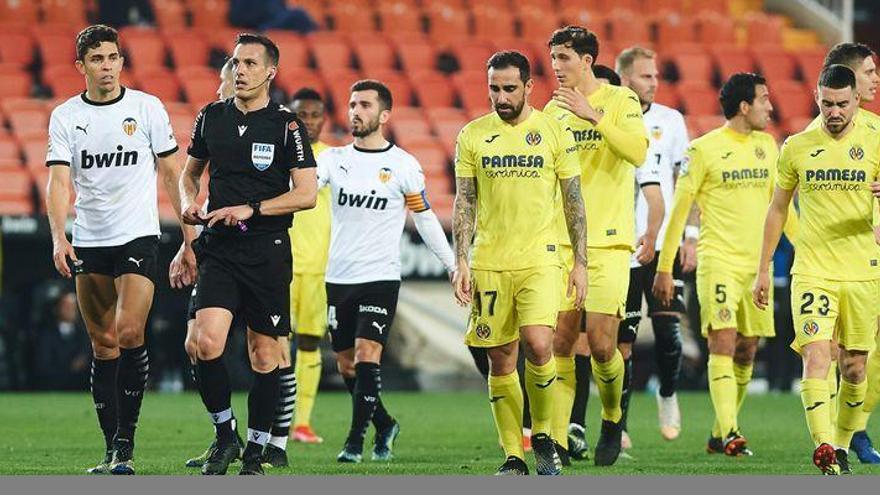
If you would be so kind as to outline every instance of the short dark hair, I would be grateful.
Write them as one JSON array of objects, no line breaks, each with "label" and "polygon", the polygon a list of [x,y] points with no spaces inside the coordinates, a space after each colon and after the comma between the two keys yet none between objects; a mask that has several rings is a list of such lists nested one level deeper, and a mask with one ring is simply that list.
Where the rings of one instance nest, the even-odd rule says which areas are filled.
[{"label": "short dark hair", "polygon": [[118,32],[113,28],[109,26],[101,24],[95,24],[87,27],[78,33],[76,40],[76,47],[77,59],[82,61],[89,49],[98,48],[102,42],[110,42],[116,44],[119,48],[119,39]]},{"label": "short dark hair", "polygon": [[754,102],[757,85],[766,85],[766,80],[763,76],[753,73],[735,73],[725,82],[720,91],[719,98],[723,113],[726,119],[730,119],[738,115],[740,103],[744,101],[750,104]]},{"label": "short dark hair", "polygon": [[273,65],[277,66],[279,62],[280,54],[278,47],[270,38],[262,34],[246,33],[239,33],[236,38],[235,45],[250,44],[259,44],[265,47],[268,56]]},{"label": "short dark hair", "polygon": [[311,101],[317,101],[323,103],[323,99],[319,92],[314,89],[308,87],[304,87],[295,92],[292,96],[290,101],[293,102],[298,100]]},{"label": "short dark hair", "polygon": [[519,70],[521,82],[525,83],[531,78],[530,65],[528,58],[520,52],[513,50],[506,50],[494,53],[487,62],[487,69],[494,69],[498,70],[510,67],[514,67]]},{"label": "short dark hair", "polygon": [[379,101],[385,110],[392,110],[393,98],[390,89],[383,83],[377,80],[371,79],[364,79],[356,82],[351,86],[350,91],[352,92],[373,90],[377,92]]},{"label": "short dark hair", "polygon": [[581,26],[568,25],[553,32],[548,43],[548,47],[563,45],[571,48],[580,56],[587,54],[591,55],[595,64],[599,53],[599,42],[596,34]]},{"label": "short dark hair", "polygon": [[848,87],[856,89],[856,81],[855,74],[851,68],[845,65],[839,64],[833,64],[823,68],[820,74],[818,82],[818,86],[833,89],[842,89]]},{"label": "short dark hair", "polygon": [[827,54],[823,63],[823,67],[839,64],[845,65],[851,68],[857,68],[866,58],[874,56],[874,51],[866,45],[861,43],[843,42],[835,45]]},{"label": "short dark hair", "polygon": [[611,85],[616,86],[621,86],[622,81],[619,75],[611,68],[607,66],[601,64],[597,64],[593,66],[593,72],[595,77],[598,78],[607,79]]}]

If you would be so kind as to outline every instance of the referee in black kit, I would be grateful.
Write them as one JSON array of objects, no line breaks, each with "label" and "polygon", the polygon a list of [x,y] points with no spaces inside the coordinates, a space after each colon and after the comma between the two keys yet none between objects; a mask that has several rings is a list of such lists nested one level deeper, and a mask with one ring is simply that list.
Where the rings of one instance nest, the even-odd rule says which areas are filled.
[{"label": "referee in black kit", "polygon": [[[288,234],[293,212],[313,208],[316,202],[315,163],[303,123],[286,109],[270,102],[269,86],[277,71],[280,50],[268,37],[252,34],[239,34],[233,51],[234,97],[206,105],[196,119],[180,187],[184,220],[190,224],[206,223],[206,229],[194,243],[199,272],[199,289],[196,301],[197,352],[200,394],[216,430],[216,446],[201,469],[203,474],[222,475],[239,453],[231,423],[231,387],[222,355],[234,313],[246,319],[249,357],[255,375],[248,399],[247,445],[242,456],[241,474],[263,474],[260,459],[269,438],[280,390],[279,369],[281,350],[277,337],[290,332],[289,290],[292,274],[291,248]],[[199,179],[209,162],[209,212],[203,216],[196,200],[199,190]]]}]

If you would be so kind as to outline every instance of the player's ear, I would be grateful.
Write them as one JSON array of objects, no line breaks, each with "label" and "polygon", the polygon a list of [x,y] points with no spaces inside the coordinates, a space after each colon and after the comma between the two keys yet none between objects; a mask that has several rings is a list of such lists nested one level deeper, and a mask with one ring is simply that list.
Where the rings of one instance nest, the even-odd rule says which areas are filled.
[{"label": "player's ear", "polygon": [[85,73],[84,64],[82,60],[77,59],[75,62],[75,66],[77,70],[81,75],[85,75]]},{"label": "player's ear", "polygon": [[380,112],[379,116],[379,120],[380,124],[385,124],[389,121],[391,113],[391,109],[384,109]]},{"label": "player's ear", "polygon": [[268,80],[273,80],[277,74],[277,68],[276,66],[272,66],[270,69],[270,72],[268,76]]},{"label": "player's ear", "polygon": [[524,92],[525,96],[528,96],[533,92],[534,82],[531,78],[525,82],[524,87]]},{"label": "player's ear", "polygon": [[739,104],[739,109],[740,113],[744,116],[748,114],[751,106],[749,103],[744,100],[741,100]]}]

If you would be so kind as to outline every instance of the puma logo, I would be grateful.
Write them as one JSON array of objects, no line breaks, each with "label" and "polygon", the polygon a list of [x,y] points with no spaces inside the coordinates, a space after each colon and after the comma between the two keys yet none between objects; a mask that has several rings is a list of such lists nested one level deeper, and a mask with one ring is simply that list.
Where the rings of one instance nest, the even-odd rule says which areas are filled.
[{"label": "puma logo", "polygon": [[382,335],[385,327],[387,327],[387,323],[386,325],[379,325],[377,322],[373,321],[371,325],[377,329],[379,334]]},{"label": "puma logo", "polygon": [[536,384],[537,387],[543,389],[547,388],[548,387],[555,381],[557,377],[555,376],[554,376],[545,383],[543,384]]},{"label": "puma logo", "polygon": [[135,264],[139,269],[143,260],[143,258],[139,259],[136,259],[132,257],[129,257],[128,260]]},{"label": "puma logo", "polygon": [[75,130],[79,130],[83,132],[86,136],[87,134],[87,127],[90,125],[88,124],[84,126],[78,126],[80,125],[75,126]]},{"label": "puma logo", "polygon": [[825,403],[823,402],[815,402],[814,404],[805,408],[808,411],[812,411]]},{"label": "puma logo", "polygon": [[494,134],[483,142],[487,143],[491,143],[497,138],[501,135],[498,134]]}]

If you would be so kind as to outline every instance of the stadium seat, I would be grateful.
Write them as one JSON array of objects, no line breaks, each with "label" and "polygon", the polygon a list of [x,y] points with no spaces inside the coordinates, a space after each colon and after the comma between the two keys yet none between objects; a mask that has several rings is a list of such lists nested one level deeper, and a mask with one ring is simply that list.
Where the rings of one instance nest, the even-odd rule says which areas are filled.
[{"label": "stadium seat", "polygon": [[485,70],[479,71],[463,71],[453,75],[452,80],[455,87],[458,92],[459,98],[464,108],[469,111],[479,111],[484,113],[490,110],[490,106],[488,94],[487,76]]},{"label": "stadium seat", "polygon": [[807,126],[812,122],[813,118],[809,117],[796,117],[786,120],[783,124],[783,128],[784,132],[788,135],[792,135],[800,132],[806,129]]},{"label": "stadium seat", "polygon": [[35,44],[30,34],[26,33],[4,32],[0,31],[0,63],[7,64],[14,64],[24,67],[29,65],[33,62],[34,48]]},{"label": "stadium seat", "polygon": [[192,105],[201,106],[217,99],[217,89],[219,85],[219,79],[217,74],[201,74],[203,75],[194,74],[190,76],[180,78],[181,85],[186,98]]},{"label": "stadium seat", "polygon": [[316,32],[310,34],[306,38],[316,62],[317,67],[322,70],[336,70],[347,69],[351,67],[352,53],[348,43],[345,38],[341,33],[333,32]]},{"label": "stadium seat", "polygon": [[0,66],[0,93],[5,97],[26,97],[30,95],[31,91],[32,80],[30,74],[18,68],[17,65],[7,66],[4,64]]},{"label": "stadium seat", "polygon": [[678,91],[681,97],[685,112],[689,115],[694,116],[714,115],[720,113],[720,108],[718,100],[718,91],[704,82],[682,81],[678,83]]},{"label": "stadium seat", "polygon": [[[22,163],[19,157],[13,158],[0,158],[0,170],[18,170],[22,169]],[[0,141],[0,150],[4,147],[3,141]]]},{"label": "stadium seat", "polygon": [[376,12],[372,6],[361,6],[345,2],[334,2],[328,13],[333,22],[334,31],[339,33],[350,34],[357,36],[364,33],[375,33],[378,29],[378,17]]},{"label": "stadium seat", "polygon": [[326,85],[323,80],[317,72],[307,68],[303,68],[280,66],[276,79],[277,83],[290,94],[294,93],[298,90],[304,87],[308,87],[320,92],[326,99],[327,95]]},{"label": "stadium seat", "polygon": [[42,21],[46,23],[53,23],[78,25],[83,25],[87,24],[86,13],[86,6],[84,0],[41,0],[43,16]]},{"label": "stadium seat", "polygon": [[182,2],[178,0],[152,0],[151,2],[158,26],[162,29],[178,29],[185,28],[187,21],[186,9]]},{"label": "stadium seat", "polygon": [[[139,89],[155,96],[164,102],[169,101],[176,102],[181,100],[181,86],[175,74],[165,67],[153,67],[142,70],[138,70],[135,74]],[[219,78],[215,84],[219,87]]]},{"label": "stadium seat", "polygon": [[[494,52],[505,50],[515,50],[523,54],[529,61],[533,72],[540,65],[535,44],[516,37],[510,38],[494,38],[491,45]],[[485,72],[488,58],[484,61],[481,69]],[[542,50],[549,53],[549,49],[545,45]]]},{"label": "stadium seat", "polygon": [[[234,48],[234,42],[237,37],[237,35],[245,29],[231,26],[224,27],[204,28],[190,28],[195,32],[202,36],[208,43],[210,50],[218,50],[229,56]],[[278,30],[270,30],[265,32],[272,40],[278,43],[274,33],[278,32]],[[282,32],[296,36],[296,33],[289,31],[280,31]]]},{"label": "stadium seat", "polygon": [[7,116],[11,127],[16,134],[21,134],[37,130],[38,131],[48,128],[48,115],[44,109],[34,110],[19,110],[9,113]]},{"label": "stadium seat", "polygon": [[426,10],[428,21],[430,37],[439,43],[444,44],[461,39],[465,33],[469,33],[469,21],[467,13],[463,7],[455,7],[449,4],[443,3],[433,3],[432,1]]},{"label": "stadium seat", "polygon": [[650,8],[655,11],[664,15],[675,15],[680,16],[684,13],[686,0],[652,0],[650,4]]},{"label": "stadium seat", "polygon": [[558,87],[554,78],[551,80],[547,78],[535,77],[533,79],[533,87],[529,102],[534,108],[541,109],[551,100],[553,91]]},{"label": "stadium seat", "polygon": [[334,115],[336,123],[344,128],[348,128],[349,124],[348,111],[348,103],[350,99],[350,89],[352,84],[361,78],[359,73],[351,69],[343,69],[334,71],[322,71],[321,75],[328,90],[328,100],[332,100],[333,103]]},{"label": "stadium seat", "polygon": [[669,107],[675,109],[680,109],[681,105],[681,100],[676,87],[673,83],[661,82],[658,88],[658,90],[655,96],[655,102]]},{"label": "stadium seat", "polygon": [[20,169],[0,169],[0,199],[9,200],[30,199],[31,197],[33,180],[27,170]]},{"label": "stadium seat", "polygon": [[743,20],[746,25],[748,43],[751,45],[774,45],[781,46],[782,42],[782,31],[784,24],[781,17],[768,15],[761,13],[748,13]]},{"label": "stadium seat", "polygon": [[387,34],[420,34],[424,32],[423,25],[423,16],[420,10],[409,3],[405,1],[393,1],[391,2],[382,2],[380,7],[377,12],[380,29]]},{"label": "stadium seat", "polygon": [[750,51],[756,63],[759,72],[766,78],[769,83],[793,79],[795,76],[795,65],[793,57],[781,48],[775,45],[750,45]]},{"label": "stadium seat", "polygon": [[824,61],[825,55],[824,50],[808,50],[796,51],[792,54],[795,61],[798,72],[802,81],[812,86],[817,84]]},{"label": "stadium seat", "polygon": [[668,56],[673,55],[674,51],[666,51],[665,48],[671,45],[681,43],[691,43],[697,41],[696,32],[696,22],[693,18],[676,15],[670,15],[666,14],[655,17],[656,29],[656,41],[658,46],[664,49],[664,55]]},{"label": "stadium seat", "polygon": [[408,106],[413,103],[413,94],[412,87],[408,78],[403,73],[389,69],[376,70],[370,69],[366,69],[362,72],[365,78],[375,79],[384,83],[391,91],[394,105]]},{"label": "stadium seat", "polygon": [[703,1],[691,1],[686,4],[685,12],[692,14],[699,14],[706,13],[710,14],[728,16],[731,14],[730,9],[730,4],[729,0],[714,0],[709,2]]},{"label": "stadium seat", "polygon": [[8,162],[13,161],[19,169],[21,166],[21,151],[17,141],[10,137],[3,135],[0,139],[0,161],[2,161],[2,168],[12,168]]},{"label": "stadium seat", "polygon": [[46,106],[46,100],[35,98],[17,98],[3,97],[0,101],[0,110],[3,114],[8,115],[13,112],[21,110],[40,110],[44,112],[47,112],[51,110]]},{"label": "stadium seat", "polygon": [[[692,117],[688,117],[688,120],[693,119],[695,125],[696,131],[695,133],[690,133],[691,139],[694,139],[722,126],[726,122],[723,116],[716,114],[714,115],[705,115]],[[720,111],[720,106],[718,110]]]},{"label": "stadium seat", "polygon": [[[600,46],[599,55],[596,62],[600,64],[605,65],[613,69],[616,67],[616,57],[622,50],[621,46],[611,42],[601,42]],[[640,45],[646,48],[652,48],[647,44],[642,44]]]},{"label": "stadium seat", "polygon": [[393,49],[386,39],[381,35],[356,35],[357,40],[353,45],[354,52],[357,58],[359,66],[363,71],[374,70],[389,70],[394,68],[396,59]]},{"label": "stadium seat", "polygon": [[553,31],[563,25],[555,14],[555,8],[548,8],[535,5],[522,5],[520,9],[520,31],[522,40],[539,40],[543,42],[542,44],[546,47],[546,40]]},{"label": "stadium seat", "polygon": [[755,65],[752,56],[746,49],[731,45],[720,44],[711,46],[709,50],[719,71],[720,78],[722,83],[735,73],[740,72],[751,72],[755,70]]},{"label": "stadium seat", "polygon": [[[519,8],[521,14],[524,9],[533,9],[542,10],[548,13],[557,8],[557,2],[554,0],[518,0],[514,2]],[[550,31],[544,32],[543,36],[547,36]]]},{"label": "stadium seat", "polygon": [[153,29],[138,27],[128,27],[120,29],[120,39],[126,54],[126,65],[135,67],[139,66],[150,67],[161,66],[165,64],[166,54],[165,44],[158,32]]},{"label": "stadium seat", "polygon": [[463,39],[449,45],[449,50],[455,57],[458,62],[459,70],[464,71],[471,71],[475,70],[482,71],[486,71],[486,64],[488,60],[495,51],[494,47],[488,42],[480,40],[470,39]]},{"label": "stadium seat", "polygon": [[786,81],[776,81],[769,85],[771,100],[774,104],[774,111],[779,117],[779,121],[782,122],[795,118],[810,118],[818,111],[815,107],[811,92],[803,82],[790,80]]},{"label": "stadium seat", "polygon": [[187,2],[192,16],[192,22],[194,27],[203,28],[216,28],[228,26],[228,18],[229,2],[226,0],[191,0]]},{"label": "stadium seat", "polygon": [[[719,44],[732,45],[736,43],[736,38],[735,23],[730,17],[724,16],[714,13],[709,13],[697,16],[697,39],[708,47],[711,47]],[[702,2],[706,4],[712,2]]]},{"label": "stadium seat", "polygon": [[499,8],[488,6],[480,2],[472,8],[472,15],[474,30],[474,37],[481,39],[492,40],[498,38],[508,38],[516,36],[516,29],[515,20],[509,8]]},{"label": "stadium seat", "polygon": [[396,136],[399,134],[406,134],[412,136],[427,137],[431,137],[431,129],[421,108],[401,105],[399,107],[395,101],[392,117],[389,122],[390,127]]},{"label": "stadium seat", "polygon": [[163,31],[162,33],[171,54],[174,65],[176,67],[203,66],[208,65],[210,54],[210,48],[208,43],[204,37],[193,31]]},{"label": "stadium seat", "polygon": [[[279,70],[287,68],[304,68],[309,66],[309,50],[304,37],[294,32],[278,30],[273,30],[266,33],[277,45],[280,53]],[[230,39],[230,46],[232,44]]]},{"label": "stadium seat", "polygon": [[44,68],[49,66],[60,65],[72,66],[76,58],[76,50],[72,37],[65,33],[41,33],[35,38],[39,47],[42,63]]},{"label": "stadium seat", "polygon": [[403,71],[433,70],[436,66],[436,61],[437,55],[434,46],[427,37],[420,35],[403,34],[390,36],[390,41],[395,46]]},{"label": "stadium seat", "polygon": [[455,100],[455,94],[452,85],[449,80],[441,74],[434,71],[418,71],[409,73],[413,88],[420,105],[425,108],[450,107],[454,106]]},{"label": "stadium seat", "polygon": [[680,80],[695,81],[700,81],[708,83],[712,83],[713,73],[713,68],[711,58],[707,53],[676,53],[671,56],[671,60],[675,67]]},{"label": "stadium seat", "polygon": [[596,10],[587,8],[582,5],[572,4],[562,5],[561,16],[561,25],[577,25],[585,27],[596,34],[601,41],[607,39],[607,21],[606,17]]},{"label": "stadium seat", "polygon": [[647,46],[650,42],[650,36],[647,22],[641,17],[618,11],[608,18],[609,31],[609,39],[619,46],[627,46],[636,45]]},{"label": "stadium seat", "polygon": [[0,19],[3,23],[23,25],[31,25],[38,22],[38,6],[39,2],[35,0],[21,0],[19,1],[6,1],[0,2]]},{"label": "stadium seat", "polygon": [[467,116],[465,112],[457,108],[436,108],[427,111],[428,118],[438,138],[438,140],[448,155],[453,157],[457,137],[461,130],[467,123]]}]

